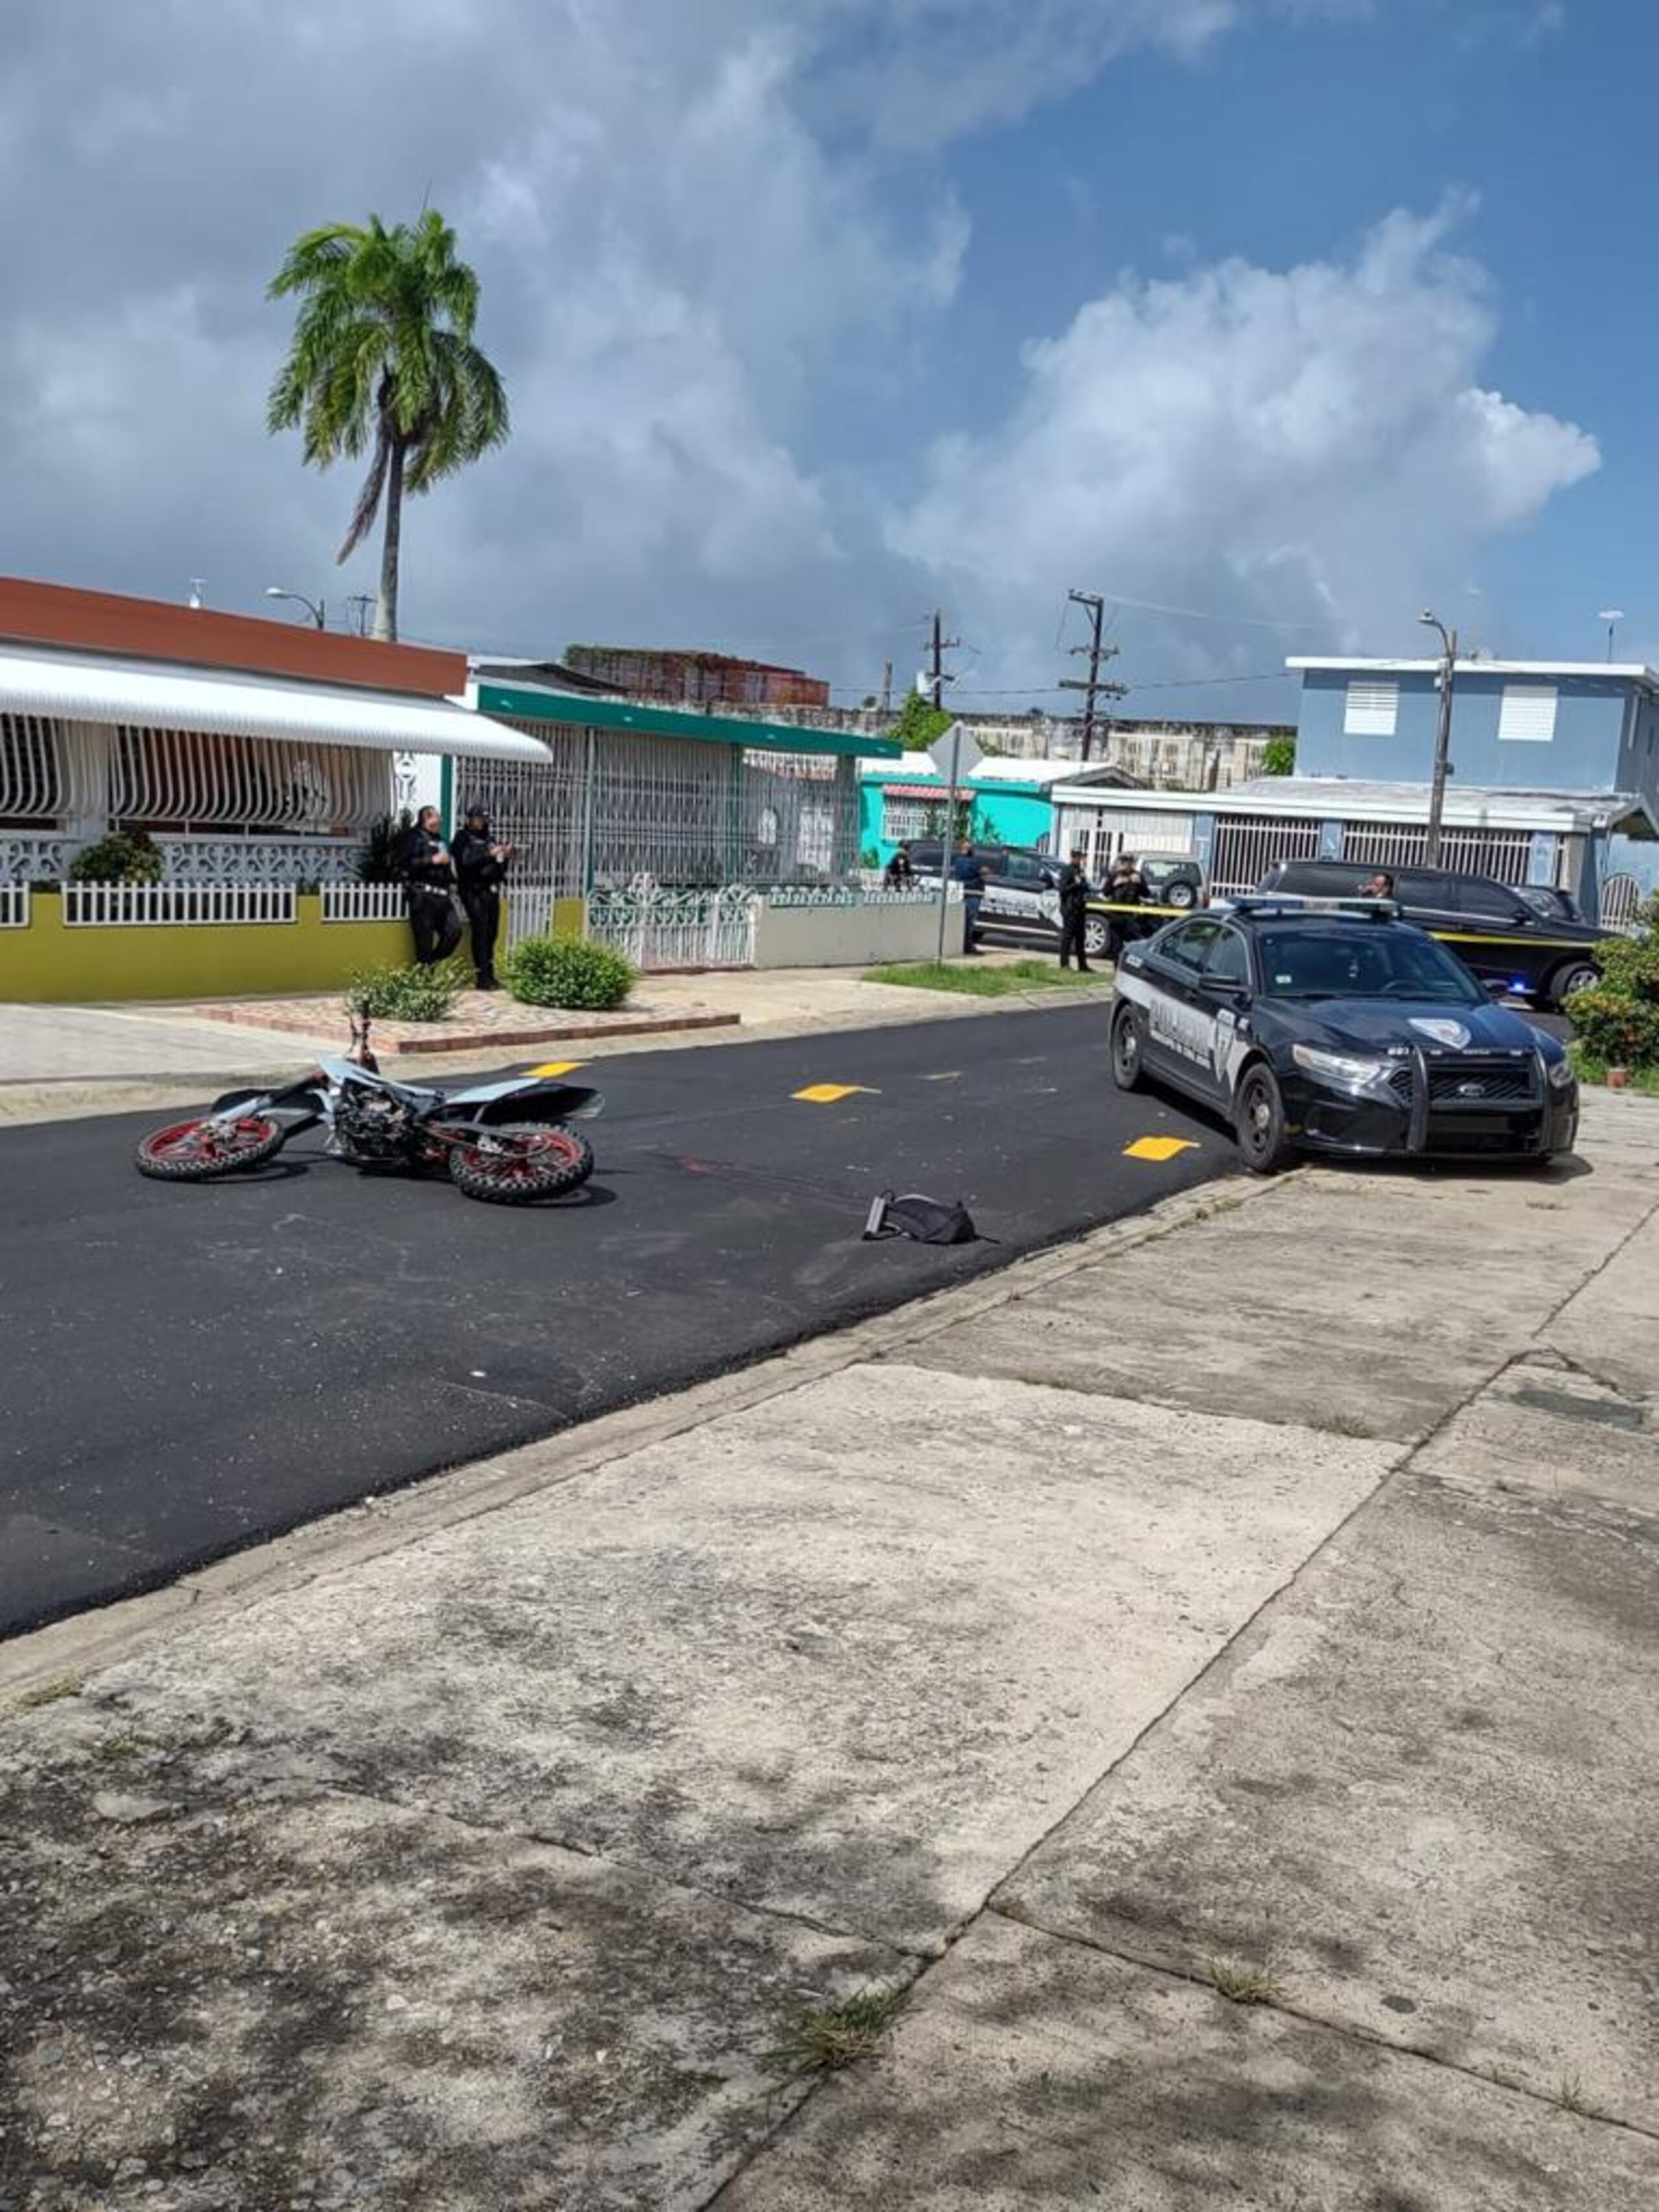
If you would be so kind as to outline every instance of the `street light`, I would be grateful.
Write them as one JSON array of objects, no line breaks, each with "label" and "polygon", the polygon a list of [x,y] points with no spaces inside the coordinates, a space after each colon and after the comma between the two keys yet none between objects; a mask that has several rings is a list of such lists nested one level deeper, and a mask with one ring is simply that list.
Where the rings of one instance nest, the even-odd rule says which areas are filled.
[{"label": "street light", "polygon": [[325,628],[325,603],[320,600],[314,603],[303,594],[276,586],[268,586],[264,595],[270,599],[292,601],[304,606],[315,627],[320,631]]},{"label": "street light", "polygon": [[1439,680],[1440,692],[1425,853],[1425,866],[1439,866],[1445,787],[1449,769],[1449,750],[1454,681],[1458,647],[1455,629],[1449,631],[1432,612],[1425,610],[1419,617],[1421,623],[1437,630],[1443,647]]},{"label": "street light", "polygon": [[1617,623],[1624,618],[1624,611],[1617,608],[1605,608],[1598,611],[1598,619],[1607,626],[1607,657],[1608,663],[1612,662],[1613,653],[1614,631]]}]

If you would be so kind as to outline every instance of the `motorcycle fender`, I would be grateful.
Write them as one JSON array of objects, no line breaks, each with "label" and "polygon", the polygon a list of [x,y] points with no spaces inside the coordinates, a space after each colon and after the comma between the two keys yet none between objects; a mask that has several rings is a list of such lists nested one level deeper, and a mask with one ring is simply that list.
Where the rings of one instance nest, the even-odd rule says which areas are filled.
[{"label": "motorcycle fender", "polygon": [[252,1109],[286,1125],[291,1136],[324,1119],[326,1110],[324,1098],[316,1090],[307,1086],[295,1086],[276,1091],[261,1091],[244,1089],[226,1093],[213,1101],[208,1113],[215,1116],[234,1110],[243,1111]]},{"label": "motorcycle fender", "polygon": [[604,1095],[593,1088],[545,1080],[501,1082],[448,1095],[447,1109],[478,1121],[513,1121],[523,1109],[531,1109],[528,1119],[561,1121],[592,1117],[604,1110]]}]

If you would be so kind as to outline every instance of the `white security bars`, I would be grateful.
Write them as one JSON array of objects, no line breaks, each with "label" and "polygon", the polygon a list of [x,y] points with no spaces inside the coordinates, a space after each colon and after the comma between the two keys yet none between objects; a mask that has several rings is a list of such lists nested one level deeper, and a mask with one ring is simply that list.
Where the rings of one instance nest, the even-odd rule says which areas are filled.
[{"label": "white security bars", "polygon": [[[1455,872],[1485,875],[1517,887],[1528,882],[1533,842],[1531,833],[1462,828],[1443,830],[1441,866]],[[1373,825],[1350,823],[1345,826],[1342,859],[1381,868],[1423,866],[1426,849],[1426,827],[1417,825]]]},{"label": "white security bars", "polygon": [[315,742],[302,744],[255,738],[224,738],[200,732],[122,726],[117,733],[110,812],[117,821],[190,825],[234,824],[268,830],[339,831],[364,829],[391,809],[392,760],[387,753]]}]

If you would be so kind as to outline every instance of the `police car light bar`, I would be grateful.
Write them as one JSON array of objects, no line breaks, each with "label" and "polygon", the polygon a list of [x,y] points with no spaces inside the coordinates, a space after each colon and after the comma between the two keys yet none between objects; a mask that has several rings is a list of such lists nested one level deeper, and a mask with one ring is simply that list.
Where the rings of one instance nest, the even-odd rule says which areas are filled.
[{"label": "police car light bar", "polygon": [[1396,902],[1381,898],[1346,898],[1283,893],[1240,895],[1231,898],[1212,898],[1212,909],[1237,912],[1259,918],[1310,913],[1334,913],[1378,921],[1397,920],[1401,910]]}]

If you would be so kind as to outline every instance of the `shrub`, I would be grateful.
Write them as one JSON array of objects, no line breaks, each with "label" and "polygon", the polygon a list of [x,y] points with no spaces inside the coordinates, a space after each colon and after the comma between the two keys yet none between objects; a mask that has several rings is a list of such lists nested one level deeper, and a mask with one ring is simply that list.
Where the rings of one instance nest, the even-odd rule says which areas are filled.
[{"label": "shrub", "polygon": [[528,1004],[592,1011],[611,1011],[624,1004],[636,979],[635,969],[624,957],[608,947],[574,939],[544,935],[526,939],[510,951],[501,964],[504,979],[514,998]]},{"label": "shrub", "polygon": [[354,859],[356,880],[364,884],[394,884],[403,880],[402,849],[404,838],[413,825],[413,815],[406,807],[395,818],[390,814],[380,817],[370,827],[365,842]]},{"label": "shrub", "polygon": [[347,1004],[355,1012],[371,1018],[419,1022],[439,1021],[447,1017],[466,982],[465,973],[457,964],[391,967],[352,977],[347,991]]},{"label": "shrub", "polygon": [[144,831],[112,831],[82,850],[73,860],[69,871],[70,881],[112,884],[149,884],[161,882],[163,872],[162,857]]},{"label": "shrub", "polygon": [[1574,994],[1568,1005],[1576,1041],[1589,1058],[1612,1065],[1634,1068],[1659,1066],[1659,1003],[1605,986]]},{"label": "shrub", "polygon": [[1659,933],[1650,929],[1639,935],[1607,940],[1595,947],[1595,957],[1602,973],[1602,989],[1618,996],[1659,1006]]}]

